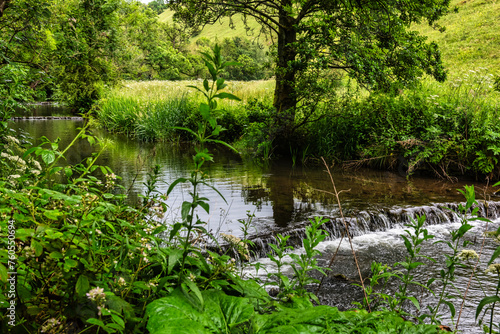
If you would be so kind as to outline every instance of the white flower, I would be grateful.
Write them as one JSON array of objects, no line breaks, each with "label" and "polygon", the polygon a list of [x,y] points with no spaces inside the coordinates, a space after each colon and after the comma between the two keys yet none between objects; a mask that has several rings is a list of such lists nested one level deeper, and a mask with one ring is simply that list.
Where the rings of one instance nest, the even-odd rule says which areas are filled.
[{"label": "white flower", "polygon": [[466,261],[471,260],[475,258],[478,259],[479,257],[477,253],[473,250],[467,250],[465,249],[461,251],[457,256],[459,258]]},{"label": "white flower", "polygon": [[100,304],[105,301],[106,297],[105,292],[104,294],[104,289],[99,287],[98,287],[91,289],[86,295],[90,300]]},{"label": "white flower", "polygon": [[491,264],[485,272],[485,273],[489,273],[500,274],[500,264],[498,263],[494,263],[496,264]]},{"label": "white flower", "polygon": [[40,170],[42,169],[40,163],[38,161],[34,160],[33,161],[33,165],[34,165],[36,169]]},{"label": "white flower", "polygon": [[8,142],[13,143],[19,145],[20,145],[20,143],[18,139],[14,137],[10,136],[6,136],[5,138]]},{"label": "white flower", "polygon": [[126,282],[124,278],[122,277],[120,277],[117,282],[118,285],[121,286],[125,286],[126,284]]},{"label": "white flower", "polygon": [[50,318],[52,319],[47,320],[43,326],[42,325],[41,332],[43,333],[51,331],[53,329],[60,324],[60,323],[61,322],[54,318]]}]

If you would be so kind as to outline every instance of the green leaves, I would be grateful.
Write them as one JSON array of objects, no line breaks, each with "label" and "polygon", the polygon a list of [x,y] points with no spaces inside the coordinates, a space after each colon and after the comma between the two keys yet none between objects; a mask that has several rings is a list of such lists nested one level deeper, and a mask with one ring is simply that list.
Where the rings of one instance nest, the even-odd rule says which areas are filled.
[{"label": "green leaves", "polygon": [[218,333],[232,333],[231,329],[248,321],[253,314],[253,308],[247,298],[236,297],[227,295],[221,291],[213,290],[201,291],[199,298],[203,298],[204,302],[204,307],[200,309],[193,306],[182,292],[177,289],[167,297],[156,300],[147,306],[147,314],[149,318],[147,327],[151,334],[160,333],[164,334],[189,333],[205,333],[209,332]]},{"label": "green leaves", "polygon": [[477,307],[476,312],[475,318],[477,319],[481,312],[484,307],[485,306],[489,304],[500,302],[500,297],[497,295],[493,296],[490,296],[483,298],[480,302]]},{"label": "green leaves", "polygon": [[78,296],[82,297],[86,294],[85,293],[89,291],[90,287],[89,281],[88,277],[84,275],[80,275],[75,286],[75,291]]}]

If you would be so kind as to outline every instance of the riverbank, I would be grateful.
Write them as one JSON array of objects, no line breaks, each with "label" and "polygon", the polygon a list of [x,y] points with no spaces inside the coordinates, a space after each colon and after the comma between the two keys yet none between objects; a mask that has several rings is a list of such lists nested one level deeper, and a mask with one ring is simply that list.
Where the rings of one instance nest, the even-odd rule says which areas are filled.
[{"label": "riverbank", "polygon": [[[425,80],[414,89],[401,91],[397,94],[368,94],[350,93],[350,88],[346,83],[328,98],[328,103],[317,104],[314,117],[319,120],[300,126],[289,141],[290,147],[277,153],[273,127],[274,121],[271,104],[273,81],[231,82],[227,91],[242,98],[242,102],[232,101],[222,101],[216,114],[218,121],[226,130],[220,134],[220,139],[231,143],[242,153],[253,158],[270,159],[279,155],[288,155],[294,164],[314,160],[322,156],[332,163],[340,164],[348,168],[367,166],[374,168],[393,170],[406,174],[425,173],[444,179],[452,180],[463,175],[471,175],[480,178],[498,179],[500,175],[500,92],[494,90],[492,74],[481,68],[453,78],[442,84]],[[192,139],[186,132],[178,131],[173,127],[186,127],[195,130],[199,119],[198,106],[202,96],[186,86],[202,86],[200,81],[167,82],[155,81],[151,82],[127,82],[121,87],[112,90],[96,105],[96,123],[110,131],[123,134],[144,141],[188,141]],[[296,123],[301,122],[305,116],[299,109],[296,116]]]}]

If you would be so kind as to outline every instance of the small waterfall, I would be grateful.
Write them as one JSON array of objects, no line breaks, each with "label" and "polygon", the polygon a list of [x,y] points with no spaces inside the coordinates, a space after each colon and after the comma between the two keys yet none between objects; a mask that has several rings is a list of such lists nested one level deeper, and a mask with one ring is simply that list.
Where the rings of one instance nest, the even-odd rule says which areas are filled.
[{"label": "small waterfall", "polygon": [[[460,221],[460,217],[456,213],[459,208],[460,203],[442,203],[418,207],[385,209],[355,212],[345,218],[351,237],[357,236],[372,232],[384,231],[396,227],[401,227],[409,222],[419,216],[426,215],[426,225],[436,225],[450,223],[456,223]],[[302,247],[302,241],[305,237],[305,230],[310,222],[306,221],[291,228],[280,228],[266,234],[252,236],[248,238],[255,244],[250,250],[255,258],[262,257],[271,251],[269,244],[277,244],[276,234],[280,234],[284,236],[289,236],[287,245],[295,247]],[[345,232],[345,227],[341,218],[324,216],[330,220],[321,227],[327,231],[329,236],[327,240],[333,240],[341,237]],[[479,202],[477,216],[492,219],[500,218],[500,202],[491,202]]]}]

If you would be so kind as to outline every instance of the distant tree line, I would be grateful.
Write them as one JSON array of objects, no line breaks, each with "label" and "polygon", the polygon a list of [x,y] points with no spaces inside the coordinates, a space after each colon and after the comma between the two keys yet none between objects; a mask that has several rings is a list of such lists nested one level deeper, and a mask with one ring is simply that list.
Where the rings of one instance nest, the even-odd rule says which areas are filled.
[{"label": "distant tree line", "polygon": [[[67,103],[77,112],[87,111],[101,95],[105,87],[113,85],[123,79],[134,80],[174,80],[198,78],[208,75],[198,52],[209,48],[216,42],[202,39],[197,43],[191,43],[192,36],[178,25],[159,22],[158,17],[165,5],[163,0],[155,0],[147,6],[139,1],[117,0],[0,0],[0,95],[2,102],[2,114],[12,109],[16,103],[35,99],[39,100],[54,99]],[[227,60],[237,60],[244,65],[228,70],[223,74],[227,80],[251,80],[267,78],[271,75],[270,62],[266,52],[257,45],[246,39],[237,37],[218,41]]]}]

